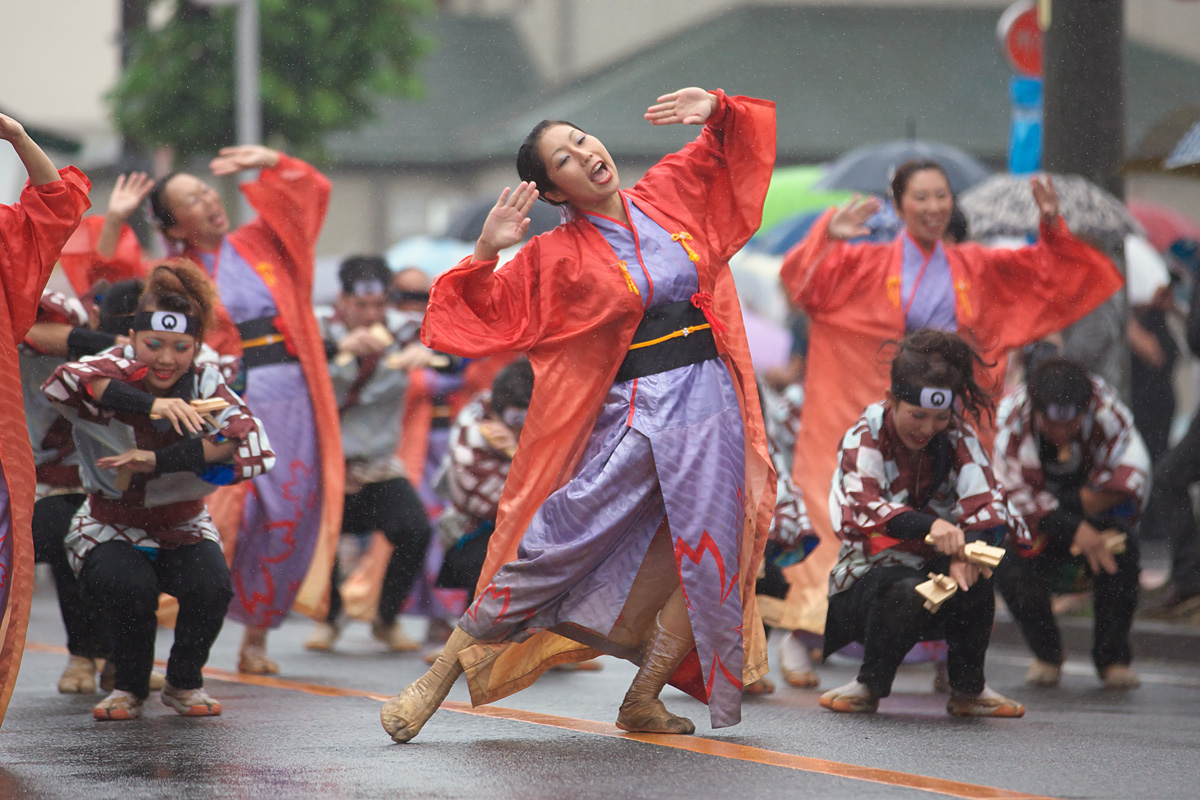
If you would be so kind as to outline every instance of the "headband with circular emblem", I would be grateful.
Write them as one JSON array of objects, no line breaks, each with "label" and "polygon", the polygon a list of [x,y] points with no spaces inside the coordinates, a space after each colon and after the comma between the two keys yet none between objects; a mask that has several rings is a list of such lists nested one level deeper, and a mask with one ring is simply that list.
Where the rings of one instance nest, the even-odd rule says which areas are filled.
[{"label": "headband with circular emblem", "polygon": [[939,410],[949,409],[953,406],[955,395],[952,389],[937,387],[917,387],[907,383],[893,382],[891,388],[892,394],[899,400],[928,409]]},{"label": "headband with circular emblem", "polygon": [[1038,409],[1044,414],[1046,418],[1053,422],[1064,423],[1073,421],[1083,413],[1078,406],[1072,403],[1050,403]]},{"label": "headband with circular emblem", "polygon": [[352,287],[352,294],[358,297],[362,297],[376,295],[381,295],[385,293],[386,288],[382,280],[368,278],[354,281]]},{"label": "headband with circular emblem", "polygon": [[199,318],[178,312],[166,311],[139,311],[133,315],[133,323],[132,330],[137,331],[153,331],[177,333],[198,336],[201,329],[201,324]]}]

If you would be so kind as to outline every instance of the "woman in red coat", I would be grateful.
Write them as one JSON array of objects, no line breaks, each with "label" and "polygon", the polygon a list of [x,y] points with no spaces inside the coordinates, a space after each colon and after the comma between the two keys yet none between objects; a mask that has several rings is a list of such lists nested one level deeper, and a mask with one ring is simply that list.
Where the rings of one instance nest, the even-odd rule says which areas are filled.
[{"label": "woman in red coat", "polygon": [[[754,597],[756,574],[775,504],[775,485],[737,296],[727,262],[757,228],[775,156],[774,106],[769,102],[689,88],[663,96],[645,115],[652,124],[703,124],[696,141],[660,161],[630,190],[621,190],[617,168],[601,142],[570,123],[548,120],[535,127],[517,154],[521,185],[500,194],[473,254],[433,284],[422,341],[440,351],[472,358],[527,351],[535,376],[533,393],[474,601],[429,672],[384,706],[381,721],[396,742],[414,737],[465,668],[474,703],[490,702],[527,686],[549,666],[610,653],[641,665],[616,718],[621,729],[691,734],[694,724],[667,711],[657,696],[668,680],[707,703],[714,728],[739,721],[742,687],[765,673],[764,636]],[[565,210],[569,222],[529,242],[510,263],[496,270],[498,251],[523,240],[538,194]]]},{"label": "woman in red coat", "polygon": [[73,166],[59,171],[17,121],[0,113],[0,138],[10,143],[27,170],[29,181],[15,206],[0,205],[0,284],[3,288],[3,300],[0,304],[0,628],[5,631],[0,647],[0,719],[1,723],[19,670],[27,625],[34,564],[31,525],[36,479],[30,442],[25,424],[16,347],[35,320],[41,294],[62,248],[89,206],[90,181]]},{"label": "woman in red coat", "polygon": [[[1074,323],[1106,300],[1123,284],[1120,274],[1104,255],[1074,237],[1058,214],[1058,197],[1050,181],[1034,177],[1030,185],[1041,214],[1039,243],[1019,250],[989,249],[975,243],[943,244],[954,204],[943,168],[931,161],[907,162],[897,169],[891,188],[905,230],[890,244],[850,244],[846,240],[865,234],[865,222],[878,208],[878,199],[859,199],[823,214],[805,239],[786,255],[780,277],[792,301],[810,316],[810,345],[805,388],[806,398],[796,445],[794,482],[808,499],[813,524],[825,545],[790,571],[792,615],[805,629],[819,634],[824,629],[828,577],[838,550],[826,503],[840,439],[868,405],[877,401],[888,387],[889,352],[881,352],[888,341],[901,341],[906,331],[927,327],[956,332],[970,341],[993,368],[979,379],[984,386],[997,386],[1004,373],[1007,353]],[[980,429],[980,440],[990,448],[992,431]]]}]

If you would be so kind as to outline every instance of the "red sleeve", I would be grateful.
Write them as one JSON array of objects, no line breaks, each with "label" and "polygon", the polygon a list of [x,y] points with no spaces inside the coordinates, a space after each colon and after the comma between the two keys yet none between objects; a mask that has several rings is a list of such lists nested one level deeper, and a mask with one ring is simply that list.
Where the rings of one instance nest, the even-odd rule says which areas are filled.
[{"label": "red sleeve", "polygon": [[770,101],[727,95],[719,89],[712,92],[719,98],[717,107],[696,139],[678,152],[666,156],[647,172],[634,188],[636,192],[653,198],[658,206],[669,213],[674,206],[688,209],[693,217],[704,220],[704,234],[715,260],[726,261],[744,245],[760,226],[763,205],[775,162],[776,150],[775,105]]},{"label": "red sleeve", "polygon": [[288,263],[304,273],[294,275],[300,296],[309,297],[312,290],[315,247],[327,212],[331,186],[329,180],[315,168],[300,159],[281,154],[275,167],[263,169],[257,181],[242,186],[241,190],[259,216],[234,235],[267,236],[278,242],[288,256]]},{"label": "red sleeve", "polygon": [[[871,295],[877,294],[877,285],[884,277],[879,270],[887,267],[887,258],[879,258],[890,249],[890,245],[866,244],[850,244],[843,240],[828,236],[828,226],[836,209],[830,208],[819,218],[804,239],[792,248],[785,256],[780,273],[781,282],[791,301],[810,314],[834,310],[854,299],[858,287],[865,282],[871,283]],[[898,304],[899,286],[895,288]]]},{"label": "red sleeve", "polygon": [[541,237],[534,237],[512,260],[499,270],[495,269],[496,261],[479,262],[468,257],[435,280],[422,327],[422,342],[427,346],[440,351],[471,358],[529,350],[543,338],[545,321],[553,315],[552,308],[555,297],[543,297],[543,277],[548,270],[538,268],[542,256]]},{"label": "red sleeve", "polygon": [[132,278],[144,276],[147,270],[143,260],[143,253],[136,235],[130,226],[123,224],[115,251],[111,257],[102,256],[95,248],[104,224],[104,215],[92,215],[85,218],[64,247],[60,257],[63,268],[77,295],[81,297],[99,280],[103,279],[112,283]]},{"label": "red sleeve", "polygon": [[971,325],[978,340],[992,350],[1019,348],[1074,323],[1099,306],[1122,287],[1124,280],[1107,256],[1075,237],[1060,218],[1052,225],[1041,225],[1039,242],[1034,246],[1011,250],[987,248],[972,243],[951,248],[962,257],[973,280],[979,282],[978,296],[987,298],[987,312]]},{"label": "red sleeve", "polygon": [[73,166],[59,170],[60,179],[40,186],[26,185],[17,205],[0,207],[0,277],[12,327],[11,333],[15,343],[20,343],[35,320],[40,298],[51,271],[64,245],[78,225],[83,214],[90,206],[88,195],[91,185],[86,176]]}]

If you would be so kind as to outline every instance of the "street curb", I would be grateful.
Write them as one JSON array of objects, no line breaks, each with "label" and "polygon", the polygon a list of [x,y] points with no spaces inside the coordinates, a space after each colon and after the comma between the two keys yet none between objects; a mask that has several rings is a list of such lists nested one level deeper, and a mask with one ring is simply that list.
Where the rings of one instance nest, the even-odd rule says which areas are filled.
[{"label": "street curb", "polygon": [[[1139,660],[1157,660],[1171,662],[1200,663],[1200,627],[1140,619],[1136,619],[1131,632],[1131,641],[1135,663]],[[1067,655],[1075,659],[1088,658],[1092,647],[1092,619],[1060,616],[1057,620]],[[991,638],[992,643],[1027,648],[1018,626],[1007,613],[998,608]]]}]

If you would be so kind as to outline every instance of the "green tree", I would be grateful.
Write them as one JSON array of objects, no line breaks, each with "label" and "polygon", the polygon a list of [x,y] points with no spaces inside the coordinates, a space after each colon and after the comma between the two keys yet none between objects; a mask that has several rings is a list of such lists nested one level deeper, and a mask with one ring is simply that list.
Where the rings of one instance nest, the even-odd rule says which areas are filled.
[{"label": "green tree", "polygon": [[[261,93],[264,137],[308,158],[321,159],[323,136],[331,131],[351,128],[372,117],[372,97],[416,93],[420,87],[413,67],[428,45],[413,23],[432,8],[429,0],[259,0],[261,41]],[[118,128],[125,136],[148,145],[170,145],[181,159],[236,142],[233,58],[235,8],[230,6],[204,7],[178,0],[174,13],[162,28],[137,30],[131,37],[131,59],[109,98]]]}]

